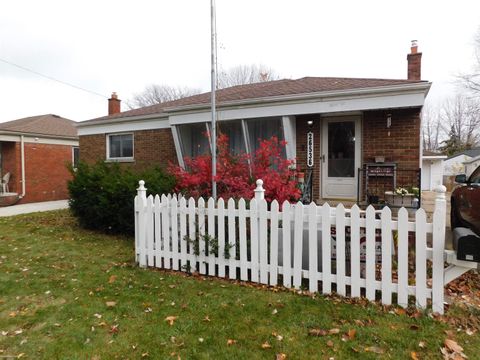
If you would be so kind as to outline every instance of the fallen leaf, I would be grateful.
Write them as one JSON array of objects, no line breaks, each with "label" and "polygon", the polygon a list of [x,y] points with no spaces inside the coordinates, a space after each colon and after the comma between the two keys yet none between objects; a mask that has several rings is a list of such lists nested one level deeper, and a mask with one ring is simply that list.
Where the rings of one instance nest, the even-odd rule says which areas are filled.
[{"label": "fallen leaf", "polygon": [[456,353],[461,353],[463,352],[463,348],[456,342],[455,341],[450,339],[446,339],[444,343],[447,348],[452,351]]},{"label": "fallen leaf", "polygon": [[312,336],[325,336],[329,333],[327,331],[322,329],[318,329],[314,328],[309,330],[308,334]]},{"label": "fallen leaf", "polygon": [[261,345],[262,349],[270,349],[272,346],[267,342],[265,342]]},{"label": "fallen leaf", "polygon": [[103,317],[101,316],[103,315],[96,313],[92,316],[94,316],[99,319]]},{"label": "fallen leaf", "polygon": [[107,301],[106,304],[107,307],[114,307],[116,306],[116,302],[114,301]]},{"label": "fallen leaf", "polygon": [[178,318],[175,316],[169,316],[165,318],[165,321],[167,321],[171,327],[174,323],[174,321]]},{"label": "fallen leaf", "polygon": [[204,338],[198,338],[198,340],[201,344],[202,343],[204,342]]},{"label": "fallen leaf", "polygon": [[205,316],[203,320],[207,322],[210,322],[211,321],[208,315],[206,316]]},{"label": "fallen leaf", "polygon": [[425,341],[420,341],[418,345],[420,348],[425,348],[426,346],[426,345]]},{"label": "fallen leaf", "polygon": [[418,356],[417,356],[416,352],[413,352],[413,350],[410,354],[412,360],[419,360]]},{"label": "fallen leaf", "polygon": [[402,308],[397,308],[393,311],[398,315],[404,315],[406,314],[406,310]]},{"label": "fallen leaf", "polygon": [[332,328],[334,329],[330,329],[329,332],[328,330],[329,334],[336,334],[340,333],[340,329],[336,328]]},{"label": "fallen leaf", "polygon": [[282,353],[278,353],[277,355],[276,353],[276,360],[286,360],[287,358],[286,354]]},{"label": "fallen leaf", "polygon": [[227,342],[227,346],[230,346],[236,344],[237,341],[233,339],[228,339]]},{"label": "fallen leaf", "polygon": [[365,351],[368,352],[372,352],[378,354],[383,354],[384,352],[385,351],[381,348],[374,346],[369,347],[365,348]]},{"label": "fallen leaf", "polygon": [[356,330],[354,329],[349,329],[347,333],[347,334],[349,338],[350,339],[354,339],[356,334]]},{"label": "fallen leaf", "polygon": [[119,326],[118,324],[116,325],[112,325],[109,331],[109,333],[113,334],[117,334],[119,331]]},{"label": "fallen leaf", "polygon": [[328,340],[326,344],[327,344],[328,347],[333,347],[334,345],[333,341],[329,340]]},{"label": "fallen leaf", "polygon": [[410,330],[419,330],[419,326],[414,324],[410,325]]}]

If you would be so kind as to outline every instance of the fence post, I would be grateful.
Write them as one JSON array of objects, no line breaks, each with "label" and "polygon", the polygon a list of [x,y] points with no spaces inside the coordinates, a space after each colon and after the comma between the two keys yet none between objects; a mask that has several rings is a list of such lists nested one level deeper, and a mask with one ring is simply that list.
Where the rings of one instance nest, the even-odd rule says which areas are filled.
[{"label": "fence post", "polygon": [[259,179],[256,182],[256,187],[254,191],[254,197],[257,202],[264,199],[264,194],[265,190],[263,187],[263,180]]},{"label": "fence post", "polygon": [[441,314],[444,312],[444,261],[445,243],[446,221],[446,186],[440,185],[435,188],[436,195],[435,202],[435,207],[433,217],[433,246],[432,293],[432,310]]},{"label": "fence post", "polygon": [[135,199],[135,246],[136,262],[141,265],[145,263],[145,259],[140,258],[142,252],[140,248],[142,243],[145,247],[145,219],[144,208],[146,205],[146,193],[145,182],[142,180],[139,181],[139,186],[137,189],[137,195]]}]

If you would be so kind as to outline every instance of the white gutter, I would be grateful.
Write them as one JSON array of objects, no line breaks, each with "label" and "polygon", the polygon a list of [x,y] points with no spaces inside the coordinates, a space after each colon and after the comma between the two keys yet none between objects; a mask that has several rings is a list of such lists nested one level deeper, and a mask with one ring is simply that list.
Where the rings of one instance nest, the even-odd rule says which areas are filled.
[{"label": "white gutter", "polygon": [[24,139],[24,135],[21,135],[21,161],[22,187],[22,194],[18,197],[21,199],[25,196],[26,192],[26,184],[25,165],[25,158]]}]

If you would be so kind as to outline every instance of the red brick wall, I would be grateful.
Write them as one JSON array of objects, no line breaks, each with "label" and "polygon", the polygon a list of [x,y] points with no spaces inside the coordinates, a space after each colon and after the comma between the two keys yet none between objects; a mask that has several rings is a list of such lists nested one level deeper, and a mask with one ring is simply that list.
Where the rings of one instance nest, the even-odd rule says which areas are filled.
[{"label": "red brick wall", "polygon": [[[170,129],[158,129],[154,130],[134,131],[134,161],[130,163],[121,163],[125,166],[130,166],[140,170],[154,165],[158,165],[162,167],[167,167],[169,161],[177,163],[177,158],[172,133]],[[80,136],[80,160],[90,164],[106,159],[106,134],[94,135]]]},{"label": "red brick wall", "polygon": [[[71,163],[72,159],[72,146],[31,143],[24,143],[25,154],[25,166],[26,192],[25,197],[18,203],[25,203],[68,199],[67,181],[72,177],[67,168],[67,163]],[[9,171],[12,175],[9,184],[9,191],[21,195],[22,191],[21,154],[21,146],[19,142],[4,142],[2,146],[3,160],[3,173]]]},{"label": "red brick wall", "polygon": [[21,203],[59,200],[68,199],[67,182],[71,177],[67,167],[72,161],[72,146],[66,145],[60,145],[25,143],[25,164],[26,186],[26,194]]}]

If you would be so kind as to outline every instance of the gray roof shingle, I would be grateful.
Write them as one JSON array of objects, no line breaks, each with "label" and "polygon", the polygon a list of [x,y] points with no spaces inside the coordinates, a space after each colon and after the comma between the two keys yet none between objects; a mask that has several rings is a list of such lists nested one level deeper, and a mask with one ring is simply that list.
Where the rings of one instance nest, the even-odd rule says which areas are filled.
[{"label": "gray roof shingle", "polygon": [[23,118],[11,121],[0,123],[0,131],[6,131],[10,132],[30,134],[52,136],[57,137],[78,138],[77,131],[74,121],[52,114],[44,114],[46,115],[41,115]]}]

